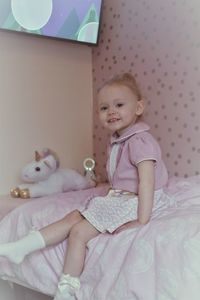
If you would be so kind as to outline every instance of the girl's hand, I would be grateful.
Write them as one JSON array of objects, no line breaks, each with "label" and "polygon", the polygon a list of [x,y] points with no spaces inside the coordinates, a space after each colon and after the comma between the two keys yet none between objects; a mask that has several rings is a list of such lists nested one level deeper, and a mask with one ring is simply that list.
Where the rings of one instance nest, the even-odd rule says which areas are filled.
[{"label": "girl's hand", "polygon": [[140,226],[142,225],[137,221],[139,220],[133,220],[135,221],[131,221],[124,224],[117,228],[112,234],[116,234],[121,232],[122,231],[133,228]]}]

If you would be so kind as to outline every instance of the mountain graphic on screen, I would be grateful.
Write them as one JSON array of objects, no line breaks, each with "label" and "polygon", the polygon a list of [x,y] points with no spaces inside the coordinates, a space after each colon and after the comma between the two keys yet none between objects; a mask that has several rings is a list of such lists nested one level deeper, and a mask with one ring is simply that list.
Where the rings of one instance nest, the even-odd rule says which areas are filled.
[{"label": "mountain graphic on screen", "polygon": [[98,32],[99,18],[96,11],[94,4],[92,4],[82,22],[81,23],[76,12],[74,8],[67,18],[65,22],[61,28],[58,32],[57,36],[62,37],[67,35],[70,38],[74,40],[89,42],[93,42],[95,43],[97,38]]}]

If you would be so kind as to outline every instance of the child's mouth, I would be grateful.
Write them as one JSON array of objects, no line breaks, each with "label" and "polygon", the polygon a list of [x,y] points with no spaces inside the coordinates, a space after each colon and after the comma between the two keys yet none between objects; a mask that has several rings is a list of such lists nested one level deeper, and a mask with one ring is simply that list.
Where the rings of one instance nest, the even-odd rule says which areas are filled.
[{"label": "child's mouth", "polygon": [[108,120],[108,123],[114,123],[120,120],[121,119],[115,118],[111,118],[113,119]]}]

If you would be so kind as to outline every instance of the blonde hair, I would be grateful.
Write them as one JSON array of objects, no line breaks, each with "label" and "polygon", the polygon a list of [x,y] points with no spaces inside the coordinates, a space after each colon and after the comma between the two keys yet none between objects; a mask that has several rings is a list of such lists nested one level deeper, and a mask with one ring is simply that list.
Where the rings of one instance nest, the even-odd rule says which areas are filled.
[{"label": "blonde hair", "polygon": [[129,88],[137,98],[138,101],[142,99],[142,96],[138,85],[133,75],[129,73],[124,73],[122,74],[116,75],[114,76],[102,85],[98,91],[99,93],[105,86],[120,85],[125,86]]}]

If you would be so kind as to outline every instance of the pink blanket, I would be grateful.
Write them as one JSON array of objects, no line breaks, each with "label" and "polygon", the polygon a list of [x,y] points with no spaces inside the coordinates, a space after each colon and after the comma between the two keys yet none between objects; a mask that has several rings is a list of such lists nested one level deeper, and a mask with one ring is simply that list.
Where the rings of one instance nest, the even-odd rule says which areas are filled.
[{"label": "pink blanket", "polygon": [[[157,213],[148,224],[136,229],[130,229],[115,235],[107,234],[102,234],[89,242],[84,271],[81,277],[81,289],[76,295],[78,300],[175,300],[199,300],[200,288],[200,175],[186,179],[172,179],[166,190],[173,198],[176,204]],[[68,212],[83,205],[91,195],[105,194],[105,187],[100,187],[84,191],[67,193],[35,200],[16,208],[3,219],[0,224],[0,243],[13,240],[23,236],[32,228],[40,228],[61,218]],[[32,254],[25,258],[24,262],[20,265],[11,264],[3,258],[0,258],[0,277],[8,276],[18,279],[28,285],[46,294],[53,295],[62,269],[67,242],[65,241],[58,245]]]}]

